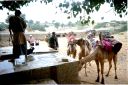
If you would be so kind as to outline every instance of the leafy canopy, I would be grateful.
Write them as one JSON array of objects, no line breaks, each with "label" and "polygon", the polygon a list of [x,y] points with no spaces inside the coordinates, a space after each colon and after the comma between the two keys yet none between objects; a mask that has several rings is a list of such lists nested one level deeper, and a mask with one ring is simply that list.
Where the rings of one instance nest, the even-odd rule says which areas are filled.
[{"label": "leafy canopy", "polygon": [[[86,23],[90,22],[91,18],[89,15],[89,14],[94,12],[95,10],[97,11],[99,10],[101,5],[105,3],[109,3],[111,8],[112,7],[113,7],[115,12],[118,14],[119,14],[120,17],[122,17],[123,12],[126,16],[127,14],[127,0],[84,0],[80,1],[72,0],[64,0],[61,4],[60,2],[58,7],[61,9],[64,9],[64,13],[66,13],[72,15],[74,16],[72,17],[76,17],[79,14],[84,11],[85,13],[86,11],[87,16],[86,14],[87,18],[85,20],[85,14],[84,16],[80,16],[80,19],[82,24],[86,24]],[[16,1],[0,1],[0,9],[3,10],[3,8],[6,8],[12,11],[13,11],[18,8],[20,8],[25,5],[27,6],[30,2],[34,2],[33,3],[37,1],[37,0],[28,0],[18,1],[18,0]],[[47,4],[54,1],[55,0],[38,0],[39,1],[41,2],[39,3],[45,3]],[[94,21],[91,21],[92,24],[94,24]],[[68,19],[70,19],[70,16],[68,16]]]}]

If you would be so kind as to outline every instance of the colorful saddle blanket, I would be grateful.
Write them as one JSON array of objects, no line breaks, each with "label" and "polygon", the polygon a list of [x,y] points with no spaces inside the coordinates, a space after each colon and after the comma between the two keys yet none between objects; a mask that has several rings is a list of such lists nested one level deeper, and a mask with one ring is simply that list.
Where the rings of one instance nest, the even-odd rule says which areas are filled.
[{"label": "colorful saddle blanket", "polygon": [[[116,52],[117,53],[121,48],[122,47],[122,43],[112,38],[105,38],[102,40],[102,44],[105,49],[105,50],[109,51],[113,51],[112,50]],[[119,45],[119,46],[118,47],[118,45]],[[115,49],[116,48],[118,49]],[[118,51],[116,51],[116,50],[117,50]]]},{"label": "colorful saddle blanket", "polygon": [[107,40],[108,39],[103,39],[102,42],[102,44],[105,50],[110,51],[112,51],[112,45],[111,41]]}]

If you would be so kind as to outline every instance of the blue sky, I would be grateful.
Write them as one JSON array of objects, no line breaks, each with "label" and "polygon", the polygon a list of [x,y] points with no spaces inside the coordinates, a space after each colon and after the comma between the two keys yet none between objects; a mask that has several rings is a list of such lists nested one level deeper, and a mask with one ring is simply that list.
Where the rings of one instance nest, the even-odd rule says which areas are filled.
[{"label": "blue sky", "polygon": [[[54,5],[52,5],[52,3],[46,5],[43,2],[42,4],[39,2],[31,3],[27,5],[29,6],[25,6],[21,8],[22,13],[26,15],[26,19],[29,20],[39,21],[43,23],[43,22],[47,21],[48,22],[53,22],[51,21],[55,20],[61,23],[67,23],[69,21],[75,22],[76,21],[80,19],[78,19],[79,15],[78,14],[77,18],[75,18],[67,19],[67,16],[69,15],[65,14],[55,7],[55,5],[57,5],[59,4],[57,3],[63,0],[55,0],[57,1],[53,2]],[[116,13],[114,12],[113,8],[111,8],[110,9],[109,4],[103,4],[105,5],[101,6],[100,10],[97,12],[95,12],[91,14],[90,15],[93,20],[95,20],[95,22],[109,21],[114,20],[126,20],[128,17],[126,16],[123,18],[121,18],[117,15],[115,16]],[[4,22],[7,17],[7,12],[8,12],[11,14],[13,14],[13,12],[11,12],[10,13],[7,9],[2,10],[4,11],[0,10],[0,22]],[[104,17],[104,20],[101,20],[101,17]]]}]

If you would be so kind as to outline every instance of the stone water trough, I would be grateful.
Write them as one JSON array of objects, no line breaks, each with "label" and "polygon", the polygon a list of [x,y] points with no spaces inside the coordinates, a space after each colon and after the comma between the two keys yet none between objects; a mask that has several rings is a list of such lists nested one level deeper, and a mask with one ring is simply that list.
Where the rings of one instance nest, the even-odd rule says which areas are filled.
[{"label": "stone water trough", "polygon": [[[78,78],[78,62],[77,60],[65,55],[61,54],[54,50],[51,50],[51,48],[41,48],[37,46],[35,49],[33,54],[28,55],[29,59],[29,62],[28,60],[27,65],[22,64],[25,60],[24,55],[21,55],[19,59],[16,59],[17,66],[16,64],[15,69],[15,71],[13,65],[9,62],[7,61],[9,60],[0,61],[0,83],[1,85],[4,84],[79,84],[80,82]],[[2,55],[11,54],[12,52],[12,47],[2,47],[4,48],[0,48],[0,56]]]}]

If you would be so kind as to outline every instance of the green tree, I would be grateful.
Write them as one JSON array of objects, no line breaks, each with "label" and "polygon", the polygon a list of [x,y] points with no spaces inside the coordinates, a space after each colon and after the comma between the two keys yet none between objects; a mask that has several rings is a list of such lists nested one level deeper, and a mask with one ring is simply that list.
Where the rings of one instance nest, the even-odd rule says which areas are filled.
[{"label": "green tree", "polygon": [[34,24],[33,20],[28,21],[31,22],[31,29],[34,30],[45,31],[45,25],[42,24],[38,21],[37,20]]},{"label": "green tree", "polygon": [[[114,8],[114,10],[117,14],[119,14],[120,17],[122,17],[123,12],[125,15],[127,15],[127,11],[126,11],[127,10],[127,0],[84,0],[80,2],[80,1],[75,1],[75,0],[72,0],[72,2],[70,2],[70,0],[64,0],[65,1],[59,4],[60,9],[63,9],[64,8],[64,13],[72,14],[75,18],[80,13],[83,12],[83,11],[86,12],[87,15],[85,15],[80,17],[85,17],[86,16],[88,17],[85,19],[85,18],[81,18],[81,20],[82,22],[81,23],[86,24],[86,23],[91,22],[93,25],[94,21],[91,21],[91,18],[89,18],[90,16],[87,16],[87,15],[89,15],[90,13],[94,12],[95,10],[98,11],[103,3],[104,4],[104,3],[109,3],[110,4],[110,7],[113,7]],[[8,9],[14,11],[15,9],[17,9],[17,8],[21,8],[22,6],[26,5],[27,7],[28,3],[33,2],[33,3],[36,2],[37,0],[23,0],[23,1],[0,1],[0,9],[7,8]],[[55,0],[38,0],[39,1],[42,3],[43,2],[47,4],[47,3],[49,3]]]},{"label": "green tree", "polygon": [[9,23],[9,18],[14,15],[8,15],[5,21],[7,23]]},{"label": "green tree", "polygon": [[31,25],[35,22],[32,20],[28,20],[28,24]]},{"label": "green tree", "polygon": [[67,25],[70,27],[73,27],[74,25],[70,20]]},{"label": "green tree", "polygon": [[0,31],[2,31],[8,28],[8,25],[3,22],[0,22]]},{"label": "green tree", "polygon": [[57,29],[59,29],[57,28],[61,25],[60,24],[59,22],[55,22],[54,25]]},{"label": "green tree", "polygon": [[31,28],[34,23],[34,21],[32,20],[28,20],[28,30],[32,30],[32,28]]}]

